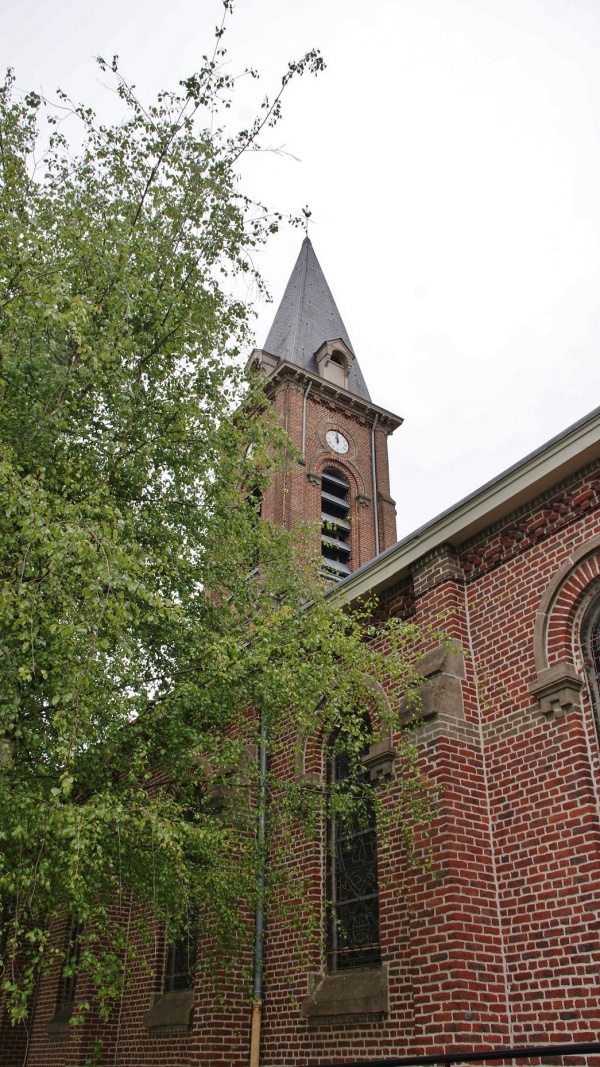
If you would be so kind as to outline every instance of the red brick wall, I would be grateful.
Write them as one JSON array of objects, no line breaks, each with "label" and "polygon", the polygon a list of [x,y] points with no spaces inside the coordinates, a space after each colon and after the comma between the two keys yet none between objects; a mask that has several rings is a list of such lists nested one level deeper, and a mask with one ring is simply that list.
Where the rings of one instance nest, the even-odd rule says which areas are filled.
[{"label": "red brick wall", "polygon": [[12,1024],[4,1008],[0,1006],[0,1048],[2,1055],[2,1062],[8,1067],[22,1067],[25,1061],[30,1023]]}]

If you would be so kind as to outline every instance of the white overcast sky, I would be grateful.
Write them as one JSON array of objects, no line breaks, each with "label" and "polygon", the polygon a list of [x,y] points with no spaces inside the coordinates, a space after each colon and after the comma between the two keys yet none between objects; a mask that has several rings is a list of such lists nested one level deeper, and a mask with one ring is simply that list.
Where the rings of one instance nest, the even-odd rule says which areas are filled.
[{"label": "white overcast sky", "polygon": [[[232,74],[251,64],[261,72],[261,83],[241,79],[235,119],[246,124],[261,93],[274,90],[288,61],[314,46],[322,50],[328,70],[317,79],[304,78],[289,90],[282,124],[271,134],[271,144],[286,152],[254,156],[243,164],[243,179],[251,194],[292,215],[308,202],[312,212],[311,238],[351,338],[374,401],[406,418],[391,442],[392,492],[397,501],[399,537],[420,525],[600,404],[600,1],[591,0],[239,0],[226,40]],[[91,57],[119,53],[121,68],[145,96],[171,86],[198,67],[222,10],[217,0],[19,0],[0,0],[0,61],[15,68],[19,87],[52,94],[57,86],[103,112],[111,104]],[[261,255],[259,263],[277,304],[299,250],[301,233],[284,229]],[[258,306],[257,345],[263,344],[275,306]]]}]

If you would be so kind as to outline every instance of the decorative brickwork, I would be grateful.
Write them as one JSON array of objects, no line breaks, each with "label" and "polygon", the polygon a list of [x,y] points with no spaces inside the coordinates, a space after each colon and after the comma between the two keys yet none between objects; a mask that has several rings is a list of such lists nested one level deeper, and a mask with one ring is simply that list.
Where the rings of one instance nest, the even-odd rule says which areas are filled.
[{"label": "decorative brickwork", "polygon": [[595,469],[585,480],[566,486],[548,500],[541,503],[534,515],[528,510],[496,532],[484,542],[479,542],[466,550],[462,562],[466,578],[471,578],[482,571],[525,551],[533,544],[562,530],[584,513],[595,510],[600,504],[600,470]]}]

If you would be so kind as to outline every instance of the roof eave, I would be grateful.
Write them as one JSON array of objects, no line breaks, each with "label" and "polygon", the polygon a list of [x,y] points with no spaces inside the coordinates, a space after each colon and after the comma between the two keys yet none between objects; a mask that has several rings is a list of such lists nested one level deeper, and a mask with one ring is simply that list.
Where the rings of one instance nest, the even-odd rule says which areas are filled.
[{"label": "roof eave", "polygon": [[424,554],[446,543],[457,546],[518,509],[590,463],[600,457],[600,408],[596,408],[588,415],[456,504],[401,540],[328,591],[326,595],[346,603],[380,592],[399,581]]}]

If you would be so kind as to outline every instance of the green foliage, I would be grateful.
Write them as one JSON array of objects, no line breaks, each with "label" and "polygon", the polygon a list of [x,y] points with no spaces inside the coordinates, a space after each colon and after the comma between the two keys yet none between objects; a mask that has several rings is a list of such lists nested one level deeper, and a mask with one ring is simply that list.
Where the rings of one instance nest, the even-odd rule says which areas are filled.
[{"label": "green foliage", "polygon": [[[231,138],[217,127],[231,82],[222,73],[221,45],[201,71],[145,109],[112,65],[125,116],[115,125],[100,125],[90,110],[63,102],[55,113],[37,95],[17,96],[10,75],[0,93],[0,892],[3,910],[2,981],[15,1020],[24,1018],[37,975],[65,954],[52,931],[66,914],[82,926],[78,967],[90,977],[103,1014],[120,990],[124,955],[135,947],[119,920],[119,904],[180,931],[197,909],[212,909],[223,955],[239,934],[239,899],[252,900],[256,859],[252,817],[255,774],[244,747],[256,737],[255,707],[263,709],[271,738],[328,732],[341,720],[352,731],[352,709],[377,702],[364,680],[367,673],[402,688],[415,675],[404,653],[415,637],[399,627],[390,634],[398,652],[382,660],[365,640],[367,620],[324,603],[300,540],[258,522],[251,496],[289,456],[289,444],[237,367],[237,355],[249,344],[249,309],[230,292],[238,274],[260,285],[251,266],[252,251],[277,225],[277,219],[239,194],[235,165],[240,153],[256,147],[261,128],[278,118],[280,94],[263,108],[254,126]],[[64,114],[79,123],[83,144],[72,153],[61,131]],[[289,69],[284,79],[322,66],[313,52]],[[230,802],[218,812],[211,797],[225,783]],[[51,124],[47,143],[40,132],[43,115]]]}]

